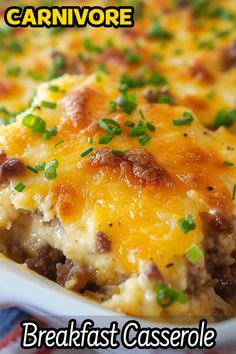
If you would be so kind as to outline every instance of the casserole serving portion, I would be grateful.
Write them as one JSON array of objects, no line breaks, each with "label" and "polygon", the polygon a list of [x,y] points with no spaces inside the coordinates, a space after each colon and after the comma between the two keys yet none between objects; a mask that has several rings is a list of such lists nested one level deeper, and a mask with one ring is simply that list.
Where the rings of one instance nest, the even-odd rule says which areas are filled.
[{"label": "casserole serving portion", "polygon": [[147,102],[100,72],[91,76],[74,76],[66,75],[40,86],[29,109],[18,116],[15,123],[0,127],[0,172],[1,182],[0,203],[1,251],[4,255],[71,290],[92,298],[109,308],[134,315],[143,316],[178,318],[191,322],[200,316],[217,322],[235,315],[235,244],[234,207],[236,174],[234,165],[235,159],[236,138],[223,127],[215,131],[207,130],[188,108]]}]

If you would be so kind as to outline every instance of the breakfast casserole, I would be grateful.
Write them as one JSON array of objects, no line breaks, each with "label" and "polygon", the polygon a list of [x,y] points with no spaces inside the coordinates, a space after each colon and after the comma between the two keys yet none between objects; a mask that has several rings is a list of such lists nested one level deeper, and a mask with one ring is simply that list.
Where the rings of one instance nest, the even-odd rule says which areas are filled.
[{"label": "breakfast casserole", "polygon": [[[70,290],[84,295],[111,309],[133,315],[189,322],[195,322],[200,316],[214,322],[236,316],[236,287],[235,208],[236,186],[235,86],[236,82],[236,14],[234,1],[181,0],[137,1],[127,2],[135,7],[135,26],[129,29],[75,28],[66,29],[56,28],[11,28],[4,25],[3,16],[7,2],[1,0],[0,17],[0,180],[0,252],[9,258]],[[53,6],[53,1],[42,1],[39,5]],[[86,1],[91,7],[96,1]],[[9,0],[7,6],[15,4]]]}]

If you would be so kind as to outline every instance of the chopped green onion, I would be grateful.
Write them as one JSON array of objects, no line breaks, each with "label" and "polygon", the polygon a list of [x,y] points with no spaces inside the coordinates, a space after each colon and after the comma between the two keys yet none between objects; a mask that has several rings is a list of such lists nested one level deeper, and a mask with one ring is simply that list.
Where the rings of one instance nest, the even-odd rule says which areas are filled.
[{"label": "chopped green onion", "polygon": [[173,36],[172,33],[171,33],[164,29],[156,19],[154,19],[151,24],[151,26],[149,32],[149,36],[155,39],[166,39],[164,40],[172,39]]},{"label": "chopped green onion", "polygon": [[19,183],[13,188],[18,192],[22,192],[26,187],[23,183]]},{"label": "chopped green onion", "polygon": [[188,112],[184,112],[183,117],[184,118],[178,119],[174,119],[173,122],[174,125],[179,126],[191,125],[191,124],[193,121],[193,116]]},{"label": "chopped green onion", "polygon": [[232,167],[233,165],[234,167],[234,163],[228,161],[224,161],[224,165]]},{"label": "chopped green onion", "polygon": [[61,140],[57,142],[54,146],[56,148],[65,142],[63,141],[65,140]]},{"label": "chopped green onion", "polygon": [[233,190],[232,199],[235,200],[236,192],[236,183],[233,188]]},{"label": "chopped green onion", "polygon": [[111,134],[113,134],[117,135],[121,133],[121,127],[119,123],[112,119],[106,118],[102,119],[101,118],[98,122],[98,125],[105,131]]},{"label": "chopped green onion", "polygon": [[55,159],[45,164],[44,171],[45,169],[45,175],[46,179],[51,180],[55,179],[57,177],[57,173],[58,161]]},{"label": "chopped green onion", "polygon": [[228,127],[232,126],[235,121],[236,123],[236,110],[232,110],[228,111],[224,109],[221,109],[216,115],[216,116],[213,121],[213,125],[216,127],[218,127],[223,126]]},{"label": "chopped green onion", "polygon": [[117,102],[118,106],[122,108],[125,113],[130,114],[136,109],[137,105],[136,101],[136,97],[135,94],[133,94],[123,93],[122,95],[118,97]]},{"label": "chopped green onion", "polygon": [[132,53],[128,52],[127,59],[128,63],[133,64],[139,64],[141,62],[141,58],[139,54],[137,53]]},{"label": "chopped green onion", "polygon": [[191,215],[189,214],[186,219],[183,218],[178,221],[178,224],[180,228],[181,228],[184,233],[188,233],[190,231],[195,229],[196,227],[196,225]]},{"label": "chopped green onion", "polygon": [[142,146],[146,145],[151,139],[151,138],[152,137],[147,134],[144,135],[139,138],[139,144]]},{"label": "chopped green onion", "polygon": [[159,305],[163,308],[169,307],[172,304],[176,301],[177,301],[183,304],[187,303],[188,299],[188,296],[185,294],[181,292],[177,292],[177,291],[164,284],[156,284],[154,287],[154,289],[157,295],[157,298],[156,298]]},{"label": "chopped green onion", "polygon": [[58,86],[54,85],[49,85],[48,88],[49,91],[58,92],[60,91],[60,88]]},{"label": "chopped green onion", "polygon": [[91,137],[88,138],[88,143],[91,144],[93,143],[93,138]]},{"label": "chopped green onion", "polygon": [[145,117],[143,112],[140,108],[139,112],[142,119],[145,120]]},{"label": "chopped green onion", "polygon": [[197,245],[193,244],[191,247],[186,250],[185,254],[190,263],[195,264],[200,262],[203,258],[203,252],[201,250]]},{"label": "chopped green onion", "polygon": [[155,132],[156,129],[154,125],[148,122],[146,125],[146,126],[150,131]]},{"label": "chopped green onion", "polygon": [[120,155],[124,155],[124,152],[121,150],[112,149],[111,152],[114,154]]},{"label": "chopped green onion", "polygon": [[21,68],[19,67],[9,67],[5,70],[7,71],[5,72],[7,76],[15,77],[19,76],[20,72],[21,72]]},{"label": "chopped green onion", "polygon": [[113,100],[109,101],[109,108],[111,113],[112,113],[116,112],[117,108],[117,102],[115,101],[111,101]]},{"label": "chopped green onion", "polygon": [[33,132],[41,135],[44,134],[46,127],[46,125],[44,121],[41,117],[31,114],[29,114],[24,117],[22,122],[23,124],[24,125],[33,131]]},{"label": "chopped green onion", "polygon": [[172,96],[165,94],[160,94],[157,99],[157,103],[162,104],[167,104],[171,105],[173,103],[173,99]]},{"label": "chopped green onion", "polygon": [[39,171],[44,170],[46,165],[46,163],[44,162],[40,162],[36,164],[36,170]]},{"label": "chopped green onion", "polygon": [[44,139],[46,140],[50,140],[52,137],[57,135],[57,128],[56,126],[53,126],[49,127],[43,135]]},{"label": "chopped green onion", "polygon": [[99,144],[108,144],[115,136],[110,134],[110,135],[103,136],[99,138]]},{"label": "chopped green onion", "polygon": [[130,121],[126,121],[125,124],[126,126],[130,127],[134,127],[135,126],[134,122]]},{"label": "chopped green onion", "polygon": [[55,109],[57,106],[57,104],[52,102],[44,101],[42,101],[41,104],[42,107],[51,109]]},{"label": "chopped green onion", "polygon": [[84,158],[85,157],[93,151],[93,147],[90,147],[85,150],[80,154],[82,158],[83,157]]},{"label": "chopped green onion", "polygon": [[38,170],[37,169],[32,167],[33,166],[27,165],[27,167],[26,165],[27,169],[36,174],[38,173]]},{"label": "chopped green onion", "polygon": [[101,47],[95,46],[92,42],[90,38],[85,38],[83,42],[84,46],[84,47],[87,51],[92,52],[101,53],[103,51]]},{"label": "chopped green onion", "polygon": [[137,127],[132,127],[130,131],[130,137],[135,137],[144,135],[146,132],[146,127],[144,126],[139,126]]},{"label": "chopped green onion", "polygon": [[14,40],[11,42],[10,42],[9,46],[10,50],[15,52],[16,53],[20,53],[22,50],[22,46],[18,41]]}]

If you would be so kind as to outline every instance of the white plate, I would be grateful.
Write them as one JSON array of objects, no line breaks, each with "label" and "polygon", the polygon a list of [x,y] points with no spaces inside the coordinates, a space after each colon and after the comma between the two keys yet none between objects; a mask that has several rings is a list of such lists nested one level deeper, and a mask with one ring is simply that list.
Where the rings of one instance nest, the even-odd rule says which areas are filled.
[{"label": "white plate", "polygon": [[[119,315],[102,307],[102,306],[80,295],[75,294],[44,278],[28,270],[23,266],[16,264],[0,254],[0,307],[5,308],[11,306],[19,306],[29,311],[40,318],[46,319],[50,324],[59,325],[71,318],[76,318],[79,322],[88,318],[93,320],[97,326],[104,326],[104,322],[115,320],[121,325],[132,318],[125,315]],[[217,348],[221,348],[219,353],[232,354],[236,354],[236,318],[209,326],[216,328],[218,334],[217,339]],[[145,327],[157,327],[159,328],[166,327],[166,324],[160,323],[155,323],[143,320],[139,320],[140,324]],[[141,351],[144,353],[150,351]]]}]

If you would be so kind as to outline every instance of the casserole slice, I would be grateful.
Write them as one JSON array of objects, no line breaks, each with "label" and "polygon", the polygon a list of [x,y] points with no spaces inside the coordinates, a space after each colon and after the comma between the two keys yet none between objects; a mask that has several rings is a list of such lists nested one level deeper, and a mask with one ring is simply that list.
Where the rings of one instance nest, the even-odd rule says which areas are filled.
[{"label": "casserole slice", "polygon": [[203,127],[196,117],[186,108],[160,104],[144,104],[136,99],[135,94],[122,90],[101,73],[87,77],[67,75],[40,86],[31,107],[17,118],[16,123],[0,127],[0,171],[1,183],[0,202],[1,252],[15,262],[27,265],[30,269],[69,289],[94,299],[108,308],[134,315],[191,322],[202,316],[216,322],[235,315],[235,247],[234,208],[236,172],[234,164],[236,160],[236,138],[223,127],[214,132]]}]

